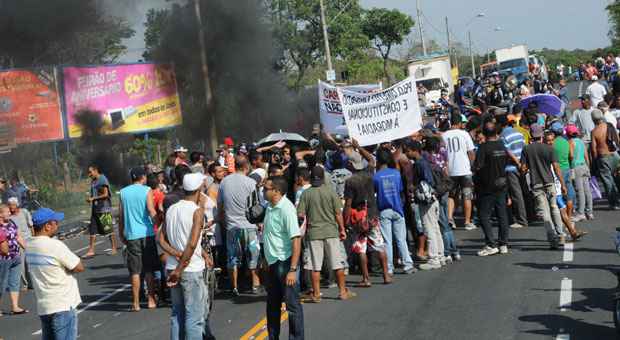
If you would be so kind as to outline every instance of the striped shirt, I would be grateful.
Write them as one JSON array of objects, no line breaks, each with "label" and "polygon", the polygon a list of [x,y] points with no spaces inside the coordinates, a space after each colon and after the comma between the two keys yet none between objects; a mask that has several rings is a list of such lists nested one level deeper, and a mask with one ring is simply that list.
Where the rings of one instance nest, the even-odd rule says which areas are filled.
[{"label": "striped shirt", "polygon": [[[505,146],[510,152],[513,156],[520,160],[521,154],[523,149],[526,144],[523,134],[519,132],[515,129],[509,126],[503,129],[501,134],[501,138]],[[506,166],[506,172],[517,172],[517,167],[511,160]]]}]

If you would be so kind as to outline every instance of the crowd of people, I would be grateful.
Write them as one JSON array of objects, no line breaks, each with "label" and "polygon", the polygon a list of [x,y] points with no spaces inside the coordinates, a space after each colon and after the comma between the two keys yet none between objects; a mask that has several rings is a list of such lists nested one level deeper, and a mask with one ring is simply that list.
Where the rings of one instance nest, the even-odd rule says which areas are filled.
[{"label": "crowd of people", "polygon": [[[63,243],[52,238],[63,215],[43,207],[32,214],[20,207],[20,195],[7,197],[8,205],[0,204],[0,295],[8,288],[13,315],[29,312],[18,305],[22,282],[34,286],[44,339],[52,334],[67,334],[66,339],[76,338],[77,307],[81,300],[74,274],[85,270],[82,262],[95,256],[95,235],[107,235],[115,255],[120,240],[132,290],[131,312],[141,311],[143,295],[150,310],[168,299],[171,306],[171,339],[193,339],[214,338],[209,321],[209,295],[203,272],[208,268],[227,268],[218,284],[234,299],[241,295],[267,293],[267,327],[271,339],[279,339],[281,304],[287,304],[290,339],[304,339],[303,303],[322,303],[322,287],[336,287],[340,301],[355,298],[361,289],[374,285],[371,275],[378,275],[386,285],[394,282],[396,273],[409,275],[419,271],[437,270],[462,259],[454,229],[461,228],[474,233],[480,227],[483,238],[477,256],[510,255],[511,232],[541,220],[550,249],[555,250],[588,234],[576,226],[579,221],[594,220],[593,201],[600,180],[611,210],[620,210],[617,185],[620,142],[617,129],[620,99],[599,90],[596,79],[581,98],[581,108],[565,115],[551,115],[532,105],[523,108],[518,101],[541,90],[561,97],[564,85],[536,87],[526,81],[517,91],[516,102],[506,110],[482,104],[478,113],[469,109],[464,86],[456,92],[455,103],[445,96],[445,119],[429,122],[409,137],[362,148],[356,140],[329,135],[316,126],[308,142],[282,141],[264,145],[236,144],[228,137],[214,158],[178,146],[162,167],[149,165],[129,170],[131,184],[119,190],[118,231],[114,230],[114,214],[111,185],[96,163],[87,168],[92,183],[88,202],[92,208],[88,251],[80,260]],[[359,272],[361,279],[354,290],[346,284],[346,275]],[[489,82],[502,83],[495,74]],[[486,104],[486,96],[476,99]]]}]

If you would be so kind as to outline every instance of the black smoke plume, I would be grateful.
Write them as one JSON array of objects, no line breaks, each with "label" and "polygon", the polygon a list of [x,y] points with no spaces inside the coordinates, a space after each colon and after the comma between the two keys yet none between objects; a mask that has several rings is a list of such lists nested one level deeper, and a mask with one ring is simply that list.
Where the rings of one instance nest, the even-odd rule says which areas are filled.
[{"label": "black smoke plume", "polygon": [[129,172],[128,165],[135,165],[136,160],[127,156],[126,155],[121,163],[121,154],[131,142],[132,138],[130,135],[104,135],[103,131],[104,123],[101,112],[89,110],[80,110],[76,115],[76,123],[82,127],[82,133],[78,149],[78,156],[77,161],[81,168],[85,169],[91,165],[96,165],[100,170],[109,180],[114,185],[126,185],[129,181]]}]

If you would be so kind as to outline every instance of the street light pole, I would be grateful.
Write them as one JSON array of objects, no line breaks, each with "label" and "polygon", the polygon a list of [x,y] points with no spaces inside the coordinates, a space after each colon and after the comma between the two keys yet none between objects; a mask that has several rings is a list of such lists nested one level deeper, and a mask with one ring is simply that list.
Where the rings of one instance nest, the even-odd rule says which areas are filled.
[{"label": "street light pole", "polygon": [[[332,63],[330,47],[328,34],[326,21],[325,14],[325,10],[324,1],[320,0],[320,10],[322,26],[325,46],[326,56],[328,69],[328,73],[332,73],[334,71]],[[333,80],[327,79],[332,83],[333,83]]]},{"label": "street light pole", "polygon": [[451,43],[449,27],[448,17],[446,15],[445,19],[446,31],[447,37],[448,55],[450,59],[452,51],[451,48]]},{"label": "street light pole", "polygon": [[471,31],[468,31],[469,53],[470,51],[471,60],[472,74],[472,78],[474,78],[476,77],[475,66],[474,57],[473,53],[471,35]]},{"label": "street light pole", "polygon": [[424,38],[423,27],[421,19],[421,13],[419,0],[416,0],[417,15],[419,32],[424,56],[427,56],[427,51],[425,42]]}]

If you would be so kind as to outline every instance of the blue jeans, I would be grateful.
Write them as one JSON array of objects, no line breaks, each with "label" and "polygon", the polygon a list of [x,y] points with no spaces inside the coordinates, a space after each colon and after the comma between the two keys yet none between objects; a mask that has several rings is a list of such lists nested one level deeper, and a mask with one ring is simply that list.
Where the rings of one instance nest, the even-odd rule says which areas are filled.
[{"label": "blue jeans", "polygon": [[281,311],[282,302],[286,303],[286,309],[289,315],[289,339],[296,340],[304,340],[304,322],[303,309],[299,299],[299,267],[296,272],[297,282],[293,287],[286,284],[286,278],[290,269],[290,258],[285,261],[277,261],[269,266],[266,285],[267,295],[267,304],[266,308],[267,320],[267,328],[270,340],[280,339]]},{"label": "blue jeans", "polygon": [[15,257],[15,258],[7,260],[0,260],[0,298],[4,292],[20,292],[21,264],[21,260],[19,256]]},{"label": "blue jeans", "polygon": [[456,240],[452,229],[449,224],[448,213],[448,203],[449,193],[445,193],[441,198],[439,204],[439,222],[443,240],[444,246],[444,256],[456,255],[459,254],[456,244]]},{"label": "blue jeans", "polygon": [[172,304],[171,323],[171,332],[170,339],[173,340],[185,339],[190,340],[202,340],[204,336],[212,336],[208,324],[208,293],[203,276],[203,272],[183,272],[178,284],[170,290]]},{"label": "blue jeans", "polygon": [[618,190],[616,186],[614,177],[617,165],[618,166],[619,158],[617,153],[613,153],[608,155],[602,156],[598,158],[598,168],[601,179],[604,185],[610,207],[614,207],[618,205]]},{"label": "blue jeans", "polygon": [[53,314],[43,315],[39,316],[42,324],[42,340],[73,340],[77,339],[78,331],[78,317],[75,309],[73,308],[68,311],[58,312]]},{"label": "blue jeans", "polygon": [[576,193],[573,184],[572,180],[570,178],[570,170],[561,170],[563,178],[563,180],[567,188],[567,194],[566,199],[567,203],[569,201],[574,202],[576,198]]},{"label": "blue jeans", "polygon": [[381,232],[386,244],[386,248],[388,267],[388,272],[393,273],[394,269],[393,262],[393,236],[394,236],[400,257],[405,267],[405,271],[413,267],[413,261],[410,256],[406,239],[406,225],[404,217],[394,210],[387,209],[380,212],[380,226]]}]

